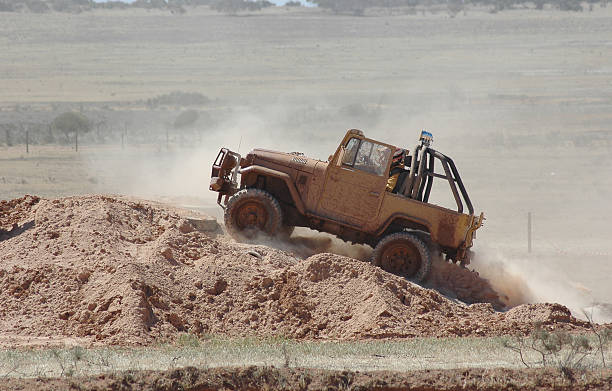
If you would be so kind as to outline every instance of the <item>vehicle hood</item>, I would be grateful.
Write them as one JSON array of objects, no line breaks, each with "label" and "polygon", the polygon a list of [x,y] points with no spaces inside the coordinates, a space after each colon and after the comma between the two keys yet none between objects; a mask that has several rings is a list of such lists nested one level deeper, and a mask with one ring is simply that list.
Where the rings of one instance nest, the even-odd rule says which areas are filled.
[{"label": "vehicle hood", "polygon": [[255,149],[248,153],[247,159],[248,158],[252,159],[253,164],[266,166],[266,162],[286,167],[289,167],[303,172],[314,173],[315,166],[320,160],[309,158],[300,153],[296,152],[287,153],[283,152],[264,149]]}]

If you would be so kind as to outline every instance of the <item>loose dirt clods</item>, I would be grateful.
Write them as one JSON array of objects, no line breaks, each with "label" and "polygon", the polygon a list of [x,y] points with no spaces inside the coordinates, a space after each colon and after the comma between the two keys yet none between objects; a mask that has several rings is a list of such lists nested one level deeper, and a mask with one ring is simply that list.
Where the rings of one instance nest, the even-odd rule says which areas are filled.
[{"label": "loose dirt clods", "polygon": [[327,253],[301,259],[290,253],[264,246],[235,243],[223,235],[198,231],[184,217],[185,211],[149,202],[118,197],[93,195],[49,200],[29,196],[3,203],[0,226],[19,233],[2,237],[0,249],[0,346],[32,344],[42,340],[52,343],[77,339],[84,344],[143,345],[161,339],[172,339],[179,332],[223,334],[227,336],[280,335],[298,339],[354,339],[429,336],[486,336],[530,332],[537,323],[553,329],[580,330],[589,326],[572,317],[567,308],[557,304],[521,305],[505,313],[495,312],[490,304],[467,305],[448,299],[436,291],[423,288],[359,260]]}]

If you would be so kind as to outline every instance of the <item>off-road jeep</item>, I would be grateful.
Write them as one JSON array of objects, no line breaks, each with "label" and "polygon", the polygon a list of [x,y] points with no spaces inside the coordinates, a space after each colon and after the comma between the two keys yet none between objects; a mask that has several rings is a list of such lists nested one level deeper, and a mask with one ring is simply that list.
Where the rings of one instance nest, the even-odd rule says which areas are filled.
[{"label": "off-road jeep", "polygon": [[[371,259],[372,263],[388,271],[419,281],[424,279],[429,271],[431,263],[430,253],[434,247],[449,260],[466,265],[470,260],[470,252],[475,232],[483,223],[483,213],[476,217],[470,200],[452,159],[430,147],[433,138],[429,132],[422,132],[418,145],[405,159],[406,170],[400,174],[394,192],[386,191],[393,155],[398,147],[366,138],[362,131],[352,128],[346,134],[336,151],[327,162],[309,158],[300,153],[285,153],[263,149],[254,149],[244,157],[225,148],[221,149],[213,165],[210,189],[219,193],[217,202],[225,211],[224,218],[227,231],[237,239],[254,238],[257,232],[269,235],[289,234],[296,225],[333,234],[346,241],[371,245],[374,249]],[[453,210],[428,203],[435,178],[447,181],[458,208]]]}]

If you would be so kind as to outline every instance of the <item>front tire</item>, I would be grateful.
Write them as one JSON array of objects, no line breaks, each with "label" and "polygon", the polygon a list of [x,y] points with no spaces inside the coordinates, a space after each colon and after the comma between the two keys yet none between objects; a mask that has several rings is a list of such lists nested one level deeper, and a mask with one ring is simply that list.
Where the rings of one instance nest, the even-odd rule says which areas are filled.
[{"label": "front tire", "polygon": [[398,232],[384,237],[376,246],[371,257],[371,263],[391,273],[405,277],[415,282],[422,282],[427,276],[431,267],[431,260],[429,252],[424,242],[409,232]]},{"label": "front tire", "polygon": [[259,233],[263,233],[270,236],[274,236],[280,229],[282,224],[282,211],[279,202],[269,193],[263,190],[252,188],[248,188],[240,191],[230,198],[225,209],[224,220],[226,228],[229,234],[237,239],[253,239]]}]

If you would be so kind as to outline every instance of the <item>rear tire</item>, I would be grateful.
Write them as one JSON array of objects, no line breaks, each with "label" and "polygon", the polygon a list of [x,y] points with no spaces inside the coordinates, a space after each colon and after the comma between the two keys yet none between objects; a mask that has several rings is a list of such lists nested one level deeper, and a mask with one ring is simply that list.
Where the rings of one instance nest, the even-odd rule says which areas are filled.
[{"label": "rear tire", "polygon": [[270,236],[274,236],[280,229],[282,225],[282,211],[279,202],[269,193],[263,190],[252,188],[248,188],[240,191],[230,198],[225,209],[224,220],[226,228],[229,234],[237,239],[254,239],[258,233],[263,233]]},{"label": "rear tire", "polygon": [[391,273],[405,277],[415,282],[420,282],[424,280],[429,272],[431,267],[431,260],[428,248],[424,242],[411,233],[405,232],[398,232],[384,237],[376,246],[371,257],[371,263]]}]

